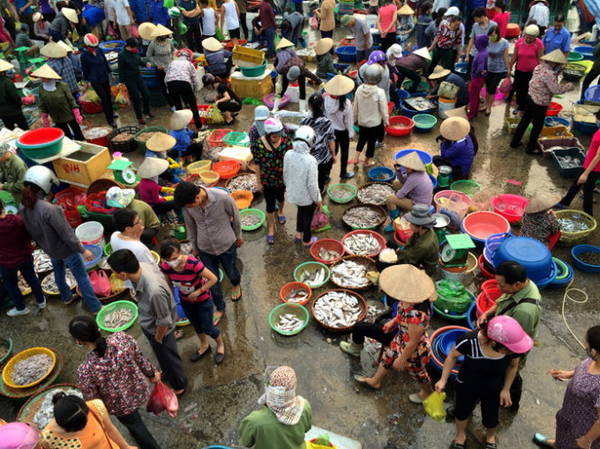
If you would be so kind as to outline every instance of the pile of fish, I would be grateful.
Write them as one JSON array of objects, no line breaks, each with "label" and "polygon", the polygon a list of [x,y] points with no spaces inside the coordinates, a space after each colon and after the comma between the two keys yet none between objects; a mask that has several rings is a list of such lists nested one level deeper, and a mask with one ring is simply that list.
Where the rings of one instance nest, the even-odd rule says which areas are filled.
[{"label": "pile of fish", "polygon": [[367,276],[368,269],[366,265],[350,260],[344,260],[334,266],[331,270],[332,281],[343,288],[361,288],[369,286],[370,282]]},{"label": "pile of fish", "polygon": [[585,231],[590,229],[584,217],[578,214],[574,214],[567,218],[558,218],[559,225],[562,232],[576,232]]},{"label": "pile of fish", "polygon": [[579,158],[571,156],[561,156],[555,155],[556,158],[560,166],[565,169],[574,168],[578,168],[582,166],[582,162]]},{"label": "pile of fish", "polygon": [[256,192],[257,180],[257,176],[253,173],[248,173],[239,175],[231,179],[227,185],[228,188],[231,192],[239,190],[245,190],[254,193]]},{"label": "pile of fish", "polygon": [[279,316],[279,320],[275,326],[280,330],[286,332],[293,332],[301,328],[306,322],[295,315],[290,313],[286,313],[288,314],[283,314]]},{"label": "pile of fish", "polygon": [[52,400],[57,393],[64,393],[67,395],[73,395],[82,398],[84,398],[80,390],[71,388],[54,388],[46,393],[38,410],[33,418],[33,422],[41,431],[54,417],[54,412],[53,414],[54,406]]},{"label": "pile of fish", "polygon": [[299,273],[299,277],[298,281],[306,284],[311,288],[320,286],[324,282],[327,277],[327,272],[322,266],[316,270],[312,270],[304,269]]},{"label": "pile of fish", "polygon": [[134,138],[134,134],[126,132],[122,132],[111,139],[112,142],[126,142],[133,139]]},{"label": "pile of fish", "polygon": [[308,292],[306,290],[302,289],[295,289],[290,291],[286,297],[286,302],[301,303],[305,301],[308,296]]},{"label": "pile of fish", "polygon": [[83,133],[86,140],[96,139],[99,138],[104,137],[111,133],[112,132],[112,128],[104,127],[90,127],[92,128],[87,128]]},{"label": "pile of fish", "polygon": [[381,212],[371,207],[365,206],[355,206],[347,209],[342,218],[347,225],[354,228],[363,229],[372,228],[380,225],[386,220],[386,216]]},{"label": "pile of fish", "polygon": [[26,385],[36,381],[47,375],[51,368],[53,363],[52,358],[46,354],[37,354],[21,360],[15,363],[11,375],[11,379],[14,384],[19,385]]},{"label": "pile of fish", "polygon": [[577,255],[577,258],[581,260],[585,263],[592,265],[596,265],[596,266],[600,265],[600,253],[593,251],[587,251],[585,252]]},{"label": "pile of fish", "polygon": [[379,253],[382,248],[380,243],[372,234],[366,233],[356,233],[344,239],[342,242],[346,250],[349,254],[367,256]]},{"label": "pile of fish", "polygon": [[337,187],[332,187],[332,188],[329,192],[330,195],[334,200],[342,202],[347,201],[354,195],[353,191],[349,189],[342,186],[335,186]]},{"label": "pile of fish", "polygon": [[358,298],[345,292],[331,291],[316,299],[313,308],[313,314],[315,319],[328,326],[334,328],[343,328],[353,326],[360,318],[362,310]]},{"label": "pile of fish", "polygon": [[322,260],[329,262],[334,261],[340,258],[342,255],[338,252],[334,250],[329,250],[322,247],[320,247],[319,250],[319,258]]},{"label": "pile of fish", "polygon": [[[48,294],[57,295],[61,293],[55,281],[55,277],[53,272],[50,273],[42,280],[41,285],[43,291]],[[65,277],[67,285],[71,289],[76,286],[76,281],[71,271],[67,269]]]},{"label": "pile of fish", "polygon": [[357,196],[359,201],[364,204],[371,204],[381,206],[385,204],[386,199],[390,196],[395,194],[394,189],[390,185],[386,184],[378,183],[369,184],[359,189]]},{"label": "pile of fish", "polygon": [[108,313],[104,316],[104,326],[110,329],[115,329],[125,325],[131,321],[134,315],[130,309],[124,308],[120,308],[112,311]]},{"label": "pile of fish", "polygon": [[261,222],[261,217],[257,215],[253,214],[241,214],[240,217],[240,221],[242,226],[245,227],[251,227],[256,225]]},{"label": "pile of fish", "polygon": [[34,265],[34,269],[36,273],[44,273],[49,271],[53,268],[50,257],[41,249],[37,249],[33,251]]}]

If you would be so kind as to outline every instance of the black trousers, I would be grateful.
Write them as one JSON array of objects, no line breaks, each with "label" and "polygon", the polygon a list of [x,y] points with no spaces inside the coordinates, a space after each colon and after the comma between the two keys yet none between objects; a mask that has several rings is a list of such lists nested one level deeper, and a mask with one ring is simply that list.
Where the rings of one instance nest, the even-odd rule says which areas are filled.
[{"label": "black trousers", "polygon": [[150,246],[152,243],[153,238],[158,234],[158,228],[145,228],[140,238],[141,242],[145,244],[146,246]]},{"label": "black trousers", "polygon": [[367,148],[366,155],[367,158],[373,158],[375,150],[375,146],[376,142],[380,136],[382,124],[374,127],[369,127],[359,126],[359,136],[356,149],[357,152],[362,152],[364,145],[367,144]]},{"label": "black trousers", "polygon": [[593,195],[595,186],[597,181],[600,180],[600,172],[592,171],[588,176],[587,182],[582,185],[577,184],[578,177],[577,177],[567,193],[560,202],[562,205],[569,206],[579,191],[583,188],[584,199],[583,200],[583,211],[593,216]]},{"label": "black trousers", "polygon": [[335,133],[336,155],[341,151],[340,172],[340,176],[344,176],[347,172],[347,167],[349,152],[350,139],[348,130],[335,130],[334,133]]},{"label": "black trousers", "polygon": [[312,235],[311,226],[312,221],[315,210],[315,203],[307,206],[297,206],[297,217],[296,232],[303,234],[303,243],[309,243],[311,239]]},{"label": "black trousers", "polygon": [[161,449],[159,445],[149,431],[144,423],[138,410],[130,414],[116,417],[127,429],[136,442],[140,449]]},{"label": "black trousers", "polygon": [[17,115],[7,116],[0,116],[0,118],[4,124],[4,126],[10,130],[14,130],[16,126],[23,130],[29,130],[29,126],[26,119],[22,113]]},{"label": "black trousers", "polygon": [[[303,75],[302,73],[298,79],[299,87],[299,99],[306,99],[306,78],[304,74]],[[281,97],[283,95],[287,89],[289,82],[286,75],[279,75],[282,76],[282,89],[280,93]]]},{"label": "black trousers", "polygon": [[582,83],[581,92],[581,98],[583,98],[585,92],[592,82],[593,81],[599,76],[600,76],[600,70],[592,68],[588,74],[587,74]]},{"label": "black trousers", "polygon": [[246,13],[240,13],[239,15],[239,19],[242,31],[243,31],[244,39],[249,40],[249,35],[246,18]]},{"label": "black trousers", "polygon": [[184,37],[186,43],[189,49],[193,51],[200,51],[202,47],[201,48],[201,44],[202,36],[199,23],[196,23],[192,25],[188,25],[188,30]]},{"label": "black trousers", "polygon": [[112,102],[110,83],[106,82],[104,83],[91,83],[92,87],[95,91],[100,99],[102,107],[107,123],[111,125],[114,123],[114,112]]},{"label": "black trousers", "polygon": [[318,164],[318,183],[319,189],[322,193],[330,180],[330,175],[333,164],[333,159],[331,159],[327,162]]},{"label": "black trousers", "polygon": [[167,213],[172,210],[176,209],[176,204],[174,200],[170,200],[160,203],[158,203],[151,205],[152,208],[157,215],[162,215]]},{"label": "black trousers", "polygon": [[510,409],[517,412],[520,406],[520,402],[522,395],[523,380],[519,372],[518,372],[511,386],[510,391],[511,398],[512,404]]},{"label": "black trousers", "polygon": [[515,93],[518,107],[518,110],[523,111],[525,110],[527,105],[528,99],[528,93],[529,83],[532,77],[533,72],[523,72],[515,69],[514,78],[513,89]]},{"label": "black trousers", "polygon": [[366,337],[376,340],[384,346],[389,346],[395,335],[395,332],[383,333],[383,325],[388,319],[384,319],[383,321],[378,321],[374,323],[369,323],[365,321],[362,321],[356,324],[352,329],[352,339],[355,344],[359,345],[363,345]]},{"label": "black trousers", "polygon": [[411,80],[412,80],[412,84],[408,90],[411,94],[417,92],[421,79],[420,73],[406,68],[402,66],[396,65],[396,70],[399,76],[396,85],[397,88],[401,88],[403,82],[406,76]]},{"label": "black trousers", "polygon": [[143,119],[143,114],[149,114],[150,110],[150,95],[148,89],[141,78],[135,82],[125,82],[129,95],[130,100],[133,105],[137,120]]},{"label": "black trousers", "polygon": [[395,43],[396,43],[396,33],[393,31],[386,35],[386,37],[382,37],[381,40],[381,51],[386,52],[389,47]]},{"label": "black trousers", "polygon": [[80,141],[84,141],[85,140],[80,127],[76,120],[74,119],[67,122],[59,123],[55,123],[55,126],[63,130],[63,131],[68,138]]},{"label": "black trousers", "polygon": [[519,144],[529,124],[533,122],[533,126],[528,144],[526,148],[527,152],[531,152],[535,150],[538,138],[544,126],[544,121],[548,107],[548,106],[542,106],[538,105],[529,97],[525,111],[517,128],[511,142],[511,146],[515,146]]},{"label": "black trousers", "polygon": [[185,389],[187,383],[187,379],[184,373],[181,357],[178,352],[174,331],[164,336],[162,343],[158,343],[154,338],[154,334],[151,334],[145,330],[143,331],[151,346],[159,363],[163,377],[174,390],[178,390]]},{"label": "black trousers", "polygon": [[478,401],[480,401],[482,420],[482,425],[488,429],[495,428],[498,424],[498,420],[500,404],[500,389],[465,384],[456,382],[456,403],[454,412],[456,419],[463,421],[469,418],[476,406]]},{"label": "black trousers", "polygon": [[170,104],[178,110],[183,109],[182,104],[186,105],[192,111],[195,125],[199,130],[202,125],[198,111],[197,100],[191,84],[185,81],[175,80],[177,81],[169,81],[167,84],[168,91],[170,98]]},{"label": "black trousers", "polygon": [[158,78],[161,90],[169,105],[170,106],[172,106],[170,97],[164,80],[166,75],[165,70],[161,70],[157,69],[157,78]]}]

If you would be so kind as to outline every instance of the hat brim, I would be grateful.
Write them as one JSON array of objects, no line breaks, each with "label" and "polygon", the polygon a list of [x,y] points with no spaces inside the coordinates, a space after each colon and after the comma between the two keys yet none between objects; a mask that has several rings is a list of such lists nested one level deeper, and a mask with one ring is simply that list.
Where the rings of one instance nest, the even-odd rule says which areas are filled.
[{"label": "hat brim", "polygon": [[433,80],[441,78],[446,76],[450,74],[452,72],[448,69],[445,69],[436,73],[433,73],[429,75],[428,79]]},{"label": "hat brim", "polygon": [[169,167],[169,162],[165,159],[150,158],[155,160],[159,162],[152,161],[153,165],[148,165],[144,166],[143,163],[138,170],[138,175],[142,178],[150,178],[158,176],[166,171]]},{"label": "hat brim", "polygon": [[349,78],[342,75],[337,75],[326,83],[324,87],[325,92],[331,95],[336,96],[340,96],[345,95],[351,92],[354,88],[355,84],[353,80]]},{"label": "hat brim", "polygon": [[290,47],[294,47],[295,45],[290,41],[285,38],[282,38],[276,47],[276,51],[277,50]]},{"label": "hat brim", "polygon": [[410,223],[420,226],[432,226],[436,223],[436,219],[432,217],[418,217],[413,215],[412,212],[409,212],[404,215],[404,218]]},{"label": "hat brim", "polygon": [[512,352],[516,354],[523,354],[528,352],[532,349],[533,345],[533,339],[528,335],[524,333],[523,338],[519,341],[515,343],[509,344],[503,343],[504,346]]},{"label": "hat brim", "polygon": [[138,28],[138,31],[143,40],[152,40],[153,38],[153,34],[156,29],[156,25],[152,23],[148,22],[143,22],[145,23],[140,24]]},{"label": "hat brim", "polygon": [[[61,11],[66,18],[72,23],[76,23],[75,24],[79,23],[79,19],[75,10],[69,9],[64,7]],[[67,9],[67,11],[64,10]]]},{"label": "hat brim", "polygon": [[190,109],[186,110],[178,111],[179,112],[178,116],[171,118],[170,123],[170,128],[173,130],[177,130],[181,129],[185,127],[189,124],[193,117],[193,113]]}]

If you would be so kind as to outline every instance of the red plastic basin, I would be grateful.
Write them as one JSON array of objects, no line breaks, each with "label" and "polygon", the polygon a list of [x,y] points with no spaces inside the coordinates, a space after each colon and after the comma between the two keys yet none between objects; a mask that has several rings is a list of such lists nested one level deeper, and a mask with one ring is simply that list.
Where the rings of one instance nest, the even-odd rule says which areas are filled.
[{"label": "red plastic basin", "polygon": [[503,216],[495,212],[485,211],[478,211],[467,215],[464,219],[462,224],[463,230],[474,239],[483,242],[488,237],[493,234],[506,233],[510,231],[510,224]]},{"label": "red plastic basin", "polygon": [[411,118],[403,116],[391,116],[389,119],[389,125],[385,129],[387,134],[393,136],[405,136],[410,134],[415,126],[414,122]]},{"label": "red plastic basin", "polygon": [[521,220],[529,201],[526,198],[519,195],[509,194],[502,194],[492,198],[491,203],[495,212],[503,216],[511,223],[515,223]]},{"label": "red plastic basin", "polygon": [[236,175],[239,172],[241,165],[239,161],[231,160],[227,160],[225,161],[221,161],[213,163],[212,167],[212,171],[218,173],[221,179],[229,179]]},{"label": "red plastic basin", "polygon": [[558,103],[554,102],[551,102],[548,107],[546,114],[546,116],[556,116],[562,111],[563,107],[563,106]]},{"label": "red plastic basin", "polygon": [[18,139],[19,143],[22,147],[30,147],[34,148],[40,145],[45,145],[56,142],[64,137],[64,132],[59,128],[40,128],[28,131],[25,133]]}]

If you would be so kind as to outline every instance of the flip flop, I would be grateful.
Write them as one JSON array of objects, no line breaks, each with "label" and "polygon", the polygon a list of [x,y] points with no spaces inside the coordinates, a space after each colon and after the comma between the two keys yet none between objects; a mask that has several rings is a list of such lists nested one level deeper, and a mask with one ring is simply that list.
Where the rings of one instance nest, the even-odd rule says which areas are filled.
[{"label": "flip flop", "polygon": [[355,381],[369,389],[377,391],[381,389],[380,388],[376,388],[374,387],[370,384],[366,382],[367,377],[359,375],[355,375],[353,376]]},{"label": "flip flop", "polygon": [[266,240],[269,245],[273,245],[275,240],[275,239],[274,235],[266,235]]},{"label": "flip flop", "polygon": [[225,354],[223,353],[216,353],[214,357],[214,361],[216,365],[219,365],[223,363],[225,356]]},{"label": "flip flop", "polygon": [[317,240],[318,242],[318,237],[314,236],[313,236],[310,241],[309,243],[304,243],[304,245],[306,248],[310,248]]},{"label": "flip flop", "polygon": [[283,225],[286,224],[286,217],[282,215],[280,215],[279,214],[278,219],[279,224]]},{"label": "flip flop", "polygon": [[214,314],[213,315],[213,325],[216,326],[219,324],[222,319],[224,315],[224,313],[220,315],[217,315],[216,313]]},{"label": "flip flop", "polygon": [[235,302],[240,300],[242,297],[242,291],[240,287],[239,291],[239,295],[237,296],[232,295],[231,298],[231,300]]}]

